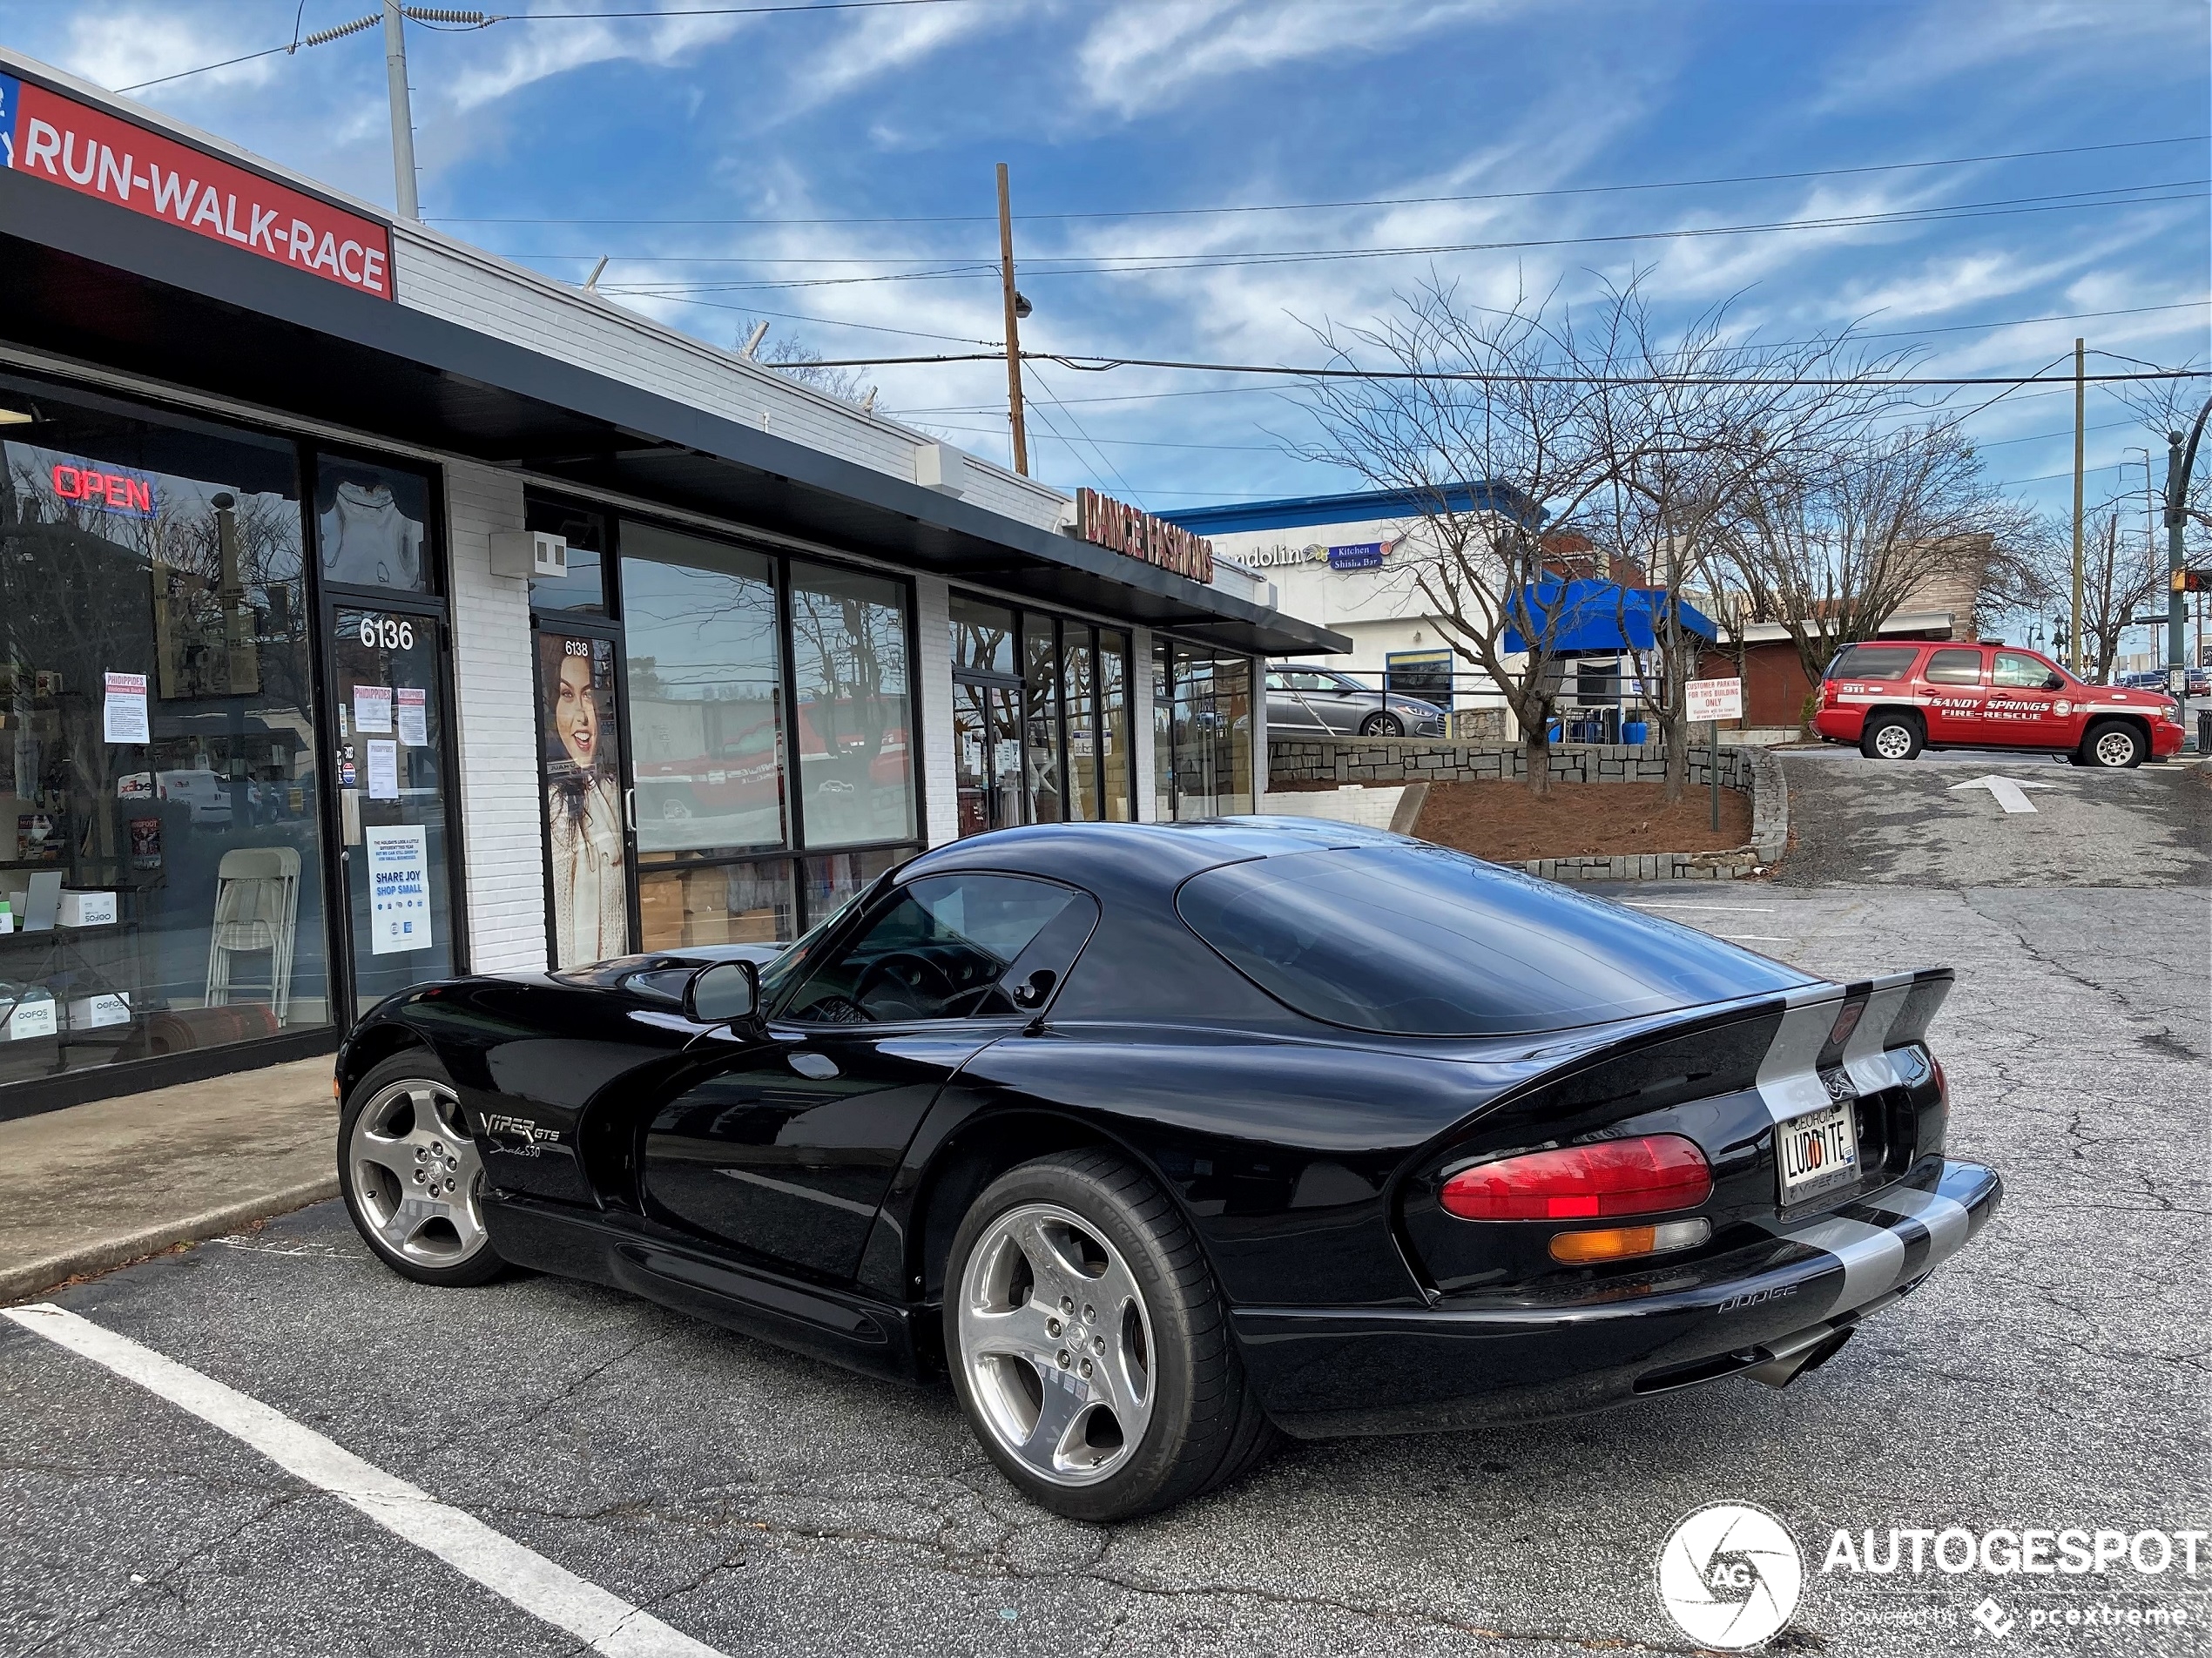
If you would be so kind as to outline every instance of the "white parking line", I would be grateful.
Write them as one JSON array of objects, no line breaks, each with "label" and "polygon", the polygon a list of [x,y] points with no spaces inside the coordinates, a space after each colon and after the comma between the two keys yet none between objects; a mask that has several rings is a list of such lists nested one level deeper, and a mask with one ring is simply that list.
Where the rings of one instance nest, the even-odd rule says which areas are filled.
[{"label": "white parking line", "polygon": [[1712,936],[1736,941],[1761,941],[1790,942],[1789,939],[1777,935],[1759,935],[1718,933]]},{"label": "white parking line", "polygon": [[1673,909],[1737,913],[1764,912],[1772,909],[1772,906],[1702,904],[1644,900],[1626,900],[1628,907],[1652,909]]},{"label": "white parking line", "polygon": [[298,1479],[327,1492],[522,1609],[611,1658],[723,1658],[723,1655],[509,1539],[462,1511],[445,1506],[258,1400],[52,1304],[1,1309],[6,1318],[71,1351],[100,1365],[249,1446]]}]

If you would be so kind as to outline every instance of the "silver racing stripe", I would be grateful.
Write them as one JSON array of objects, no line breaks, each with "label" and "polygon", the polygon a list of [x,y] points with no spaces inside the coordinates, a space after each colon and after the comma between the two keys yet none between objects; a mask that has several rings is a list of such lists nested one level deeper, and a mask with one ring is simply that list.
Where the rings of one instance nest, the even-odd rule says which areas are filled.
[{"label": "silver racing stripe", "polygon": [[1876,981],[1858,1022],[1844,1046],[1842,1065],[1858,1094],[1871,1094],[1898,1085],[1902,1080],[1887,1051],[1889,1040],[1914,986],[1910,974]]},{"label": "silver racing stripe", "polygon": [[1797,1229],[1771,1228],[1778,1237],[1827,1252],[1843,1267],[1844,1277],[1838,1291],[1821,1316],[1851,1310],[1882,1296],[1898,1284],[1906,1260],[1906,1241],[1892,1230],[1837,1215]]},{"label": "silver racing stripe", "polygon": [[1957,1252],[1966,1242],[1970,1229],[1970,1215],[1964,1205],[1939,1193],[1899,1185],[1860,1199],[1863,1207],[1915,1219],[1926,1228],[1931,1239],[1925,1266],[1931,1268]]},{"label": "silver racing stripe", "polygon": [[1843,1004],[1840,993],[1832,987],[1791,993],[1780,1022],[1756,1074],[1755,1086],[1776,1124],[1831,1106],[1831,1098],[1817,1071],[1817,1063]]}]

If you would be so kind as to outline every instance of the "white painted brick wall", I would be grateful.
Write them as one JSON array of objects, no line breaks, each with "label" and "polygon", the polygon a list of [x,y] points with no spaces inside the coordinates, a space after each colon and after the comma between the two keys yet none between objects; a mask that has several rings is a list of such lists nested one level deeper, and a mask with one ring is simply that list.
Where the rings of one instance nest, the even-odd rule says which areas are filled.
[{"label": "white painted brick wall", "polygon": [[[887,475],[914,482],[916,450],[937,441],[812,390],[738,356],[652,321],[604,297],[589,295],[433,232],[400,225],[394,231],[395,294],[399,303]],[[960,473],[963,501],[1033,526],[1053,529],[1070,501],[1063,493],[968,454]]]},{"label": "white painted brick wall", "polygon": [[953,679],[948,582],[941,578],[918,573],[914,579],[919,657],[916,677],[922,740],[920,748],[927,800],[927,822],[923,826],[926,843],[932,847],[958,838],[958,820],[953,719]]},{"label": "white painted brick wall", "polygon": [[526,580],[491,575],[489,539],[493,531],[523,528],[523,490],[520,481],[491,468],[455,462],[446,468],[451,574],[451,607],[470,963],[475,972],[541,970],[547,965],[543,845],[537,750],[536,698]]}]

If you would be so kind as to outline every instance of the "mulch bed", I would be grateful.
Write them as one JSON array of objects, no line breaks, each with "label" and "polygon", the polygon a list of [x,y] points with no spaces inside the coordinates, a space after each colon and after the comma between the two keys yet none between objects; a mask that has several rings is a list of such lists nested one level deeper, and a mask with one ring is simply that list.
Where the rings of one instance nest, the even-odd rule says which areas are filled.
[{"label": "mulch bed", "polygon": [[1720,794],[1721,830],[1716,833],[1710,828],[1708,791],[1693,787],[1670,807],[1664,800],[1664,785],[1656,783],[1585,784],[1554,782],[1546,795],[1535,796],[1521,782],[1446,782],[1433,784],[1413,832],[1422,839],[1494,861],[1513,862],[1547,858],[1726,850],[1743,846],[1751,839],[1751,811],[1748,796],[1723,787]]}]

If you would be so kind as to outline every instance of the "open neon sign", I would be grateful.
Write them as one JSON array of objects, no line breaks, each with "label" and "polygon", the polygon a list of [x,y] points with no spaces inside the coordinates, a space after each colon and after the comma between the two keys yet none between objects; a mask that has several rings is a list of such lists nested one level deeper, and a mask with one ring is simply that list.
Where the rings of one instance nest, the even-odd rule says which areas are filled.
[{"label": "open neon sign", "polygon": [[79,502],[102,511],[146,518],[154,516],[152,480],[142,475],[109,471],[59,462],[51,468],[51,482],[56,495],[63,500]]}]

